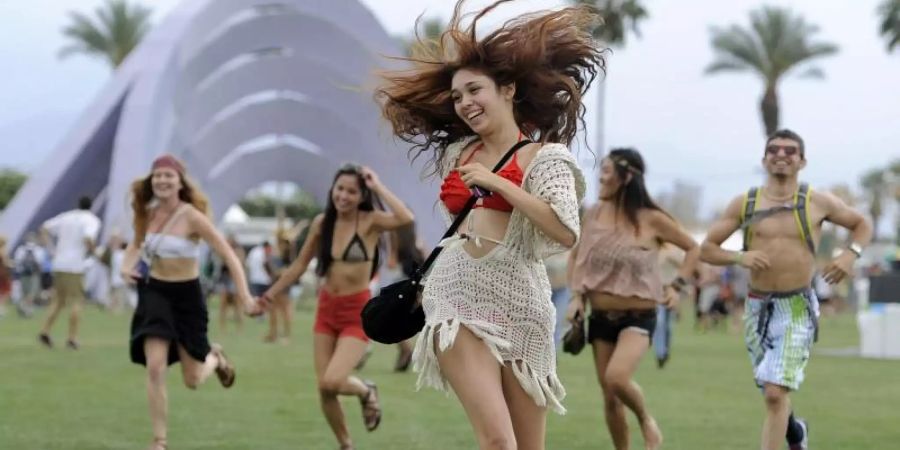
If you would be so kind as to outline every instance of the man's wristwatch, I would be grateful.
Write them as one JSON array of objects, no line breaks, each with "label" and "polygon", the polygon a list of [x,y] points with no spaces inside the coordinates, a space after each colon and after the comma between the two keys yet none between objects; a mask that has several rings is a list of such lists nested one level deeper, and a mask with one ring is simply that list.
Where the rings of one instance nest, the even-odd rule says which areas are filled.
[{"label": "man's wristwatch", "polygon": [[857,258],[861,257],[863,249],[862,246],[855,242],[851,242],[850,245],[848,245],[847,249],[854,254]]}]

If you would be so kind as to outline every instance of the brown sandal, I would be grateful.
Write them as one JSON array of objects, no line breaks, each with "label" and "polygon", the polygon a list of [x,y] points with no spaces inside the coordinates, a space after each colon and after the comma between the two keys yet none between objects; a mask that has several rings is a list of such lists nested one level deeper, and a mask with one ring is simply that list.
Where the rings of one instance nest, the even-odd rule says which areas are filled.
[{"label": "brown sandal", "polygon": [[379,426],[382,416],[382,411],[379,402],[377,387],[374,382],[368,380],[363,382],[368,388],[367,392],[360,397],[364,422],[367,431],[372,432]]},{"label": "brown sandal", "polygon": [[215,372],[219,380],[223,387],[229,388],[234,384],[236,376],[236,371],[234,366],[227,358],[220,344],[213,344],[212,346],[211,352],[217,356],[218,362]]}]

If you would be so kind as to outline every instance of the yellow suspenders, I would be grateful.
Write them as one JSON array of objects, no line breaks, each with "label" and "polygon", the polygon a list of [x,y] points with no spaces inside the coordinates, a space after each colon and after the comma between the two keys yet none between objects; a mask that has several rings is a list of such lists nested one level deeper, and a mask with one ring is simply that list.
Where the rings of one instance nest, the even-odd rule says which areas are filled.
[{"label": "yellow suspenders", "polygon": [[[801,183],[798,188],[794,193],[792,211],[801,237],[804,241],[811,252],[814,254],[816,250],[812,235],[811,226],[811,218],[809,205],[811,193],[811,189],[807,183]],[[744,197],[740,222],[742,225],[747,224],[744,228],[743,251],[749,250],[752,234],[749,223],[757,209],[761,193],[761,189],[757,187],[753,187],[748,190]]]}]

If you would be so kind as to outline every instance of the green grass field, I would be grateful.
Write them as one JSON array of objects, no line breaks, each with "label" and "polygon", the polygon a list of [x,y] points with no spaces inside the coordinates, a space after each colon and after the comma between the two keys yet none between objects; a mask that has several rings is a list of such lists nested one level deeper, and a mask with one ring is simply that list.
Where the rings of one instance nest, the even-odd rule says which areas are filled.
[{"label": "green grass field", "polygon": [[[41,322],[8,316],[0,320],[0,449],[143,449],[152,437],[146,410],[143,368],[130,363],[127,353],[129,316],[115,316],[89,309],[83,326],[82,349],[76,352],[41,348],[35,338]],[[235,388],[225,392],[214,378],[195,392],[182,387],[178,365],[169,374],[170,429],[169,440],[171,449],[336,449],[336,444],[319,410],[312,365],[310,334],[313,313],[306,306],[296,315],[294,340],[288,345],[263,344],[264,323],[248,321],[242,334],[223,335],[213,323],[211,340],[222,342],[239,369]],[[664,370],[658,370],[649,355],[636,376],[665,435],[665,449],[756,449],[763,413],[760,396],[750,378],[749,364],[739,337],[722,332],[696,333],[687,319],[676,330],[673,358]],[[813,355],[803,389],[792,397],[799,414],[810,419],[814,450],[849,449],[895,449],[900,445],[900,361],[878,361]],[[378,382],[385,412],[381,427],[371,435],[363,430],[358,400],[348,397],[343,404],[359,450],[418,449],[475,449],[470,428],[457,401],[433,390],[414,392],[414,375],[391,372],[396,350],[379,345],[361,374]],[[568,391],[566,416],[550,415],[547,449],[612,449],[602,418],[601,395],[587,351],[580,356],[560,355],[560,375]],[[855,320],[850,316],[824,320],[819,348],[849,347],[856,343]],[[65,340],[65,318],[53,331],[57,344]],[[633,448],[642,448],[637,428],[633,427]]]}]

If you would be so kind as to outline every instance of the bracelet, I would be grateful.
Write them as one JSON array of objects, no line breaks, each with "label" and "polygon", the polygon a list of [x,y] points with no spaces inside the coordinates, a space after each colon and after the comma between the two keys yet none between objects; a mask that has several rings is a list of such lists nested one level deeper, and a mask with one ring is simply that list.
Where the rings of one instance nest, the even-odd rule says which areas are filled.
[{"label": "bracelet", "polygon": [[668,285],[668,286],[678,293],[682,293],[682,289],[683,285],[679,285],[674,281]]}]

